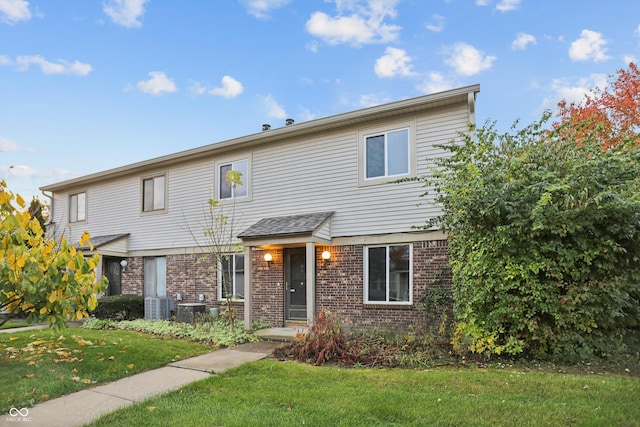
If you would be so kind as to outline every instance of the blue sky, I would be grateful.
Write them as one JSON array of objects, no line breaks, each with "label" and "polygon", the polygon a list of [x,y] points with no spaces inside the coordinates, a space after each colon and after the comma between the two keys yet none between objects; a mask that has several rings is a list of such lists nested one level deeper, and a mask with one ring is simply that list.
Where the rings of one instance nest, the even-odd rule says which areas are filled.
[{"label": "blue sky", "polygon": [[288,116],[300,122],[471,84],[481,84],[477,105],[477,123],[495,119],[500,129],[507,130],[516,119],[528,124],[562,99],[577,100],[592,86],[603,86],[610,75],[640,58],[640,1],[629,0],[405,0],[0,0],[0,179],[7,180],[10,190],[30,199],[42,185],[260,131],[264,122],[280,128]]}]

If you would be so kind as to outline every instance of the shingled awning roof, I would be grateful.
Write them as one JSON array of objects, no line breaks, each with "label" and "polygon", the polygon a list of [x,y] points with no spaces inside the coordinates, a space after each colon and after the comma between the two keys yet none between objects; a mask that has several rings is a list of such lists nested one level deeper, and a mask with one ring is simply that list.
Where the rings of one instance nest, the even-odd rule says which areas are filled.
[{"label": "shingled awning roof", "polygon": [[296,215],[266,218],[259,221],[238,235],[242,240],[298,236],[302,236],[307,235],[311,236],[323,230],[334,212],[330,211]]},{"label": "shingled awning roof", "polygon": [[[107,249],[111,246],[118,244],[121,239],[128,238],[130,234],[126,233],[124,234],[117,234],[91,237],[90,241],[94,248],[94,250],[101,249]],[[78,243],[77,249],[87,252],[91,252],[89,245],[80,246]],[[117,252],[123,252],[123,248],[126,247],[126,241],[123,247],[118,246],[111,249]]]}]

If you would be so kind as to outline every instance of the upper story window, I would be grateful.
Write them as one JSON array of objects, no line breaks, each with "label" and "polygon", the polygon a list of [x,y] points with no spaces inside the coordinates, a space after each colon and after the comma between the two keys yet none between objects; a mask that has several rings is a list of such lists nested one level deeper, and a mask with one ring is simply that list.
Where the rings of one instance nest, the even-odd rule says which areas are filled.
[{"label": "upper story window", "polygon": [[390,245],[386,246],[365,247],[365,302],[372,304],[410,304],[412,300],[412,264],[411,245]]},{"label": "upper story window", "polygon": [[219,273],[218,278],[219,290],[218,294],[220,299],[226,299],[228,295],[232,300],[244,300],[244,254],[232,254],[220,263],[218,271]]},{"label": "upper story window", "polygon": [[410,152],[409,129],[400,129],[391,131],[383,132],[365,137],[365,179],[407,175],[410,171]]},{"label": "upper story window", "polygon": [[142,184],[142,212],[148,212],[161,211],[166,209],[166,177],[163,175],[154,177],[143,179]]},{"label": "upper story window", "polygon": [[69,223],[86,221],[86,193],[85,192],[74,194],[69,196]]},{"label": "upper story window", "polygon": [[[239,160],[218,165],[218,193],[219,199],[230,199],[247,197],[248,193],[248,160]],[[241,183],[235,185],[227,178],[230,171],[236,171],[241,174],[240,179]]]},{"label": "upper story window", "polygon": [[358,130],[358,183],[360,187],[380,185],[398,179],[416,176],[417,170],[417,137],[415,120],[407,120],[365,129]]}]

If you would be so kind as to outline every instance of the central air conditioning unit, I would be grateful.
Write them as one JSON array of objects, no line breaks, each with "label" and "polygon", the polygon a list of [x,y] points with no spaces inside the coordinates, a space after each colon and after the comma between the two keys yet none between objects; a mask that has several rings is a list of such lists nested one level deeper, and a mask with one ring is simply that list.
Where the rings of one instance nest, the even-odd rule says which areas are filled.
[{"label": "central air conditioning unit", "polygon": [[174,309],[174,301],[172,298],[160,297],[149,297],[145,299],[145,320],[155,320],[168,319],[171,317],[171,313]]}]

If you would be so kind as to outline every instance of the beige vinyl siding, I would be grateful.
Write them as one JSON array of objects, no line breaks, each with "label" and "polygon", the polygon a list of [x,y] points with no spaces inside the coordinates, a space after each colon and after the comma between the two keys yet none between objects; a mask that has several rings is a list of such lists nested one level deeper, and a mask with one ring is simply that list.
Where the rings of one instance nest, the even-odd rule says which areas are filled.
[{"label": "beige vinyl siding", "polygon": [[128,251],[128,238],[122,238],[115,241],[100,247],[100,251],[103,253],[116,254],[126,254]]},{"label": "beige vinyl siding", "polygon": [[[439,209],[418,196],[425,191],[421,183],[359,185],[358,149],[361,127],[351,127],[340,131],[261,145],[248,149],[225,152],[224,158],[250,159],[251,168],[250,199],[236,203],[236,217],[239,221],[238,232],[263,218],[323,211],[335,211],[331,223],[331,236],[339,237],[411,232],[413,226],[421,225],[430,217],[439,213]],[[85,228],[94,236],[130,233],[128,251],[198,247],[191,233],[202,237],[206,204],[211,194],[215,194],[215,161],[223,158],[207,157],[146,172],[144,176],[167,174],[167,212],[141,215],[141,175],[132,175],[92,185],[86,189],[88,203],[87,222],[82,229],[72,228],[69,240],[76,243]],[[432,145],[448,143],[466,128],[469,119],[466,103],[428,111],[417,118],[400,118],[401,123],[411,122],[411,135],[416,137],[417,175],[427,173],[427,158],[445,154]],[[68,219],[68,193],[55,194],[55,221],[62,219],[58,232],[65,231]],[[384,126],[400,122],[375,123],[371,126]]]}]

